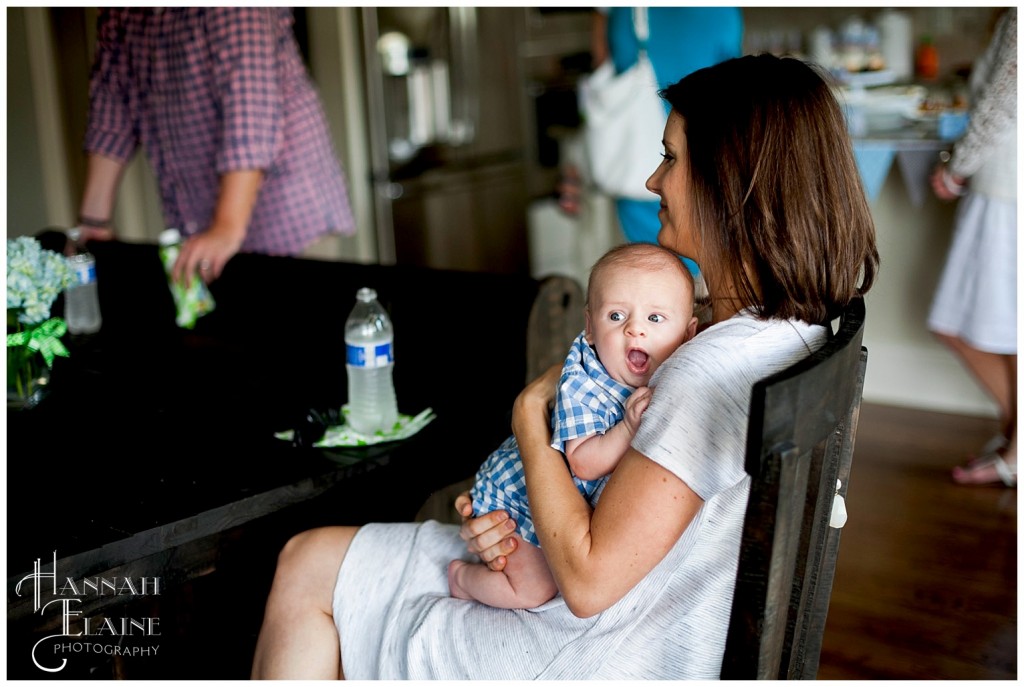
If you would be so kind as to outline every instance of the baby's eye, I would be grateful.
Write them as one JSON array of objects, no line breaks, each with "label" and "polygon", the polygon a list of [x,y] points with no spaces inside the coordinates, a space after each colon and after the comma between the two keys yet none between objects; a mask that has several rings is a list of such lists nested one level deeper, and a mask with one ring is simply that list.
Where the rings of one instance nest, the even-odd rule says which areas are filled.
[{"label": "baby's eye", "polygon": [[659,323],[665,320],[664,316],[660,314],[651,314],[648,318],[650,322]]},{"label": "baby's eye", "polygon": [[614,311],[609,314],[609,319],[615,322],[622,321],[625,317],[623,313],[618,311]]}]

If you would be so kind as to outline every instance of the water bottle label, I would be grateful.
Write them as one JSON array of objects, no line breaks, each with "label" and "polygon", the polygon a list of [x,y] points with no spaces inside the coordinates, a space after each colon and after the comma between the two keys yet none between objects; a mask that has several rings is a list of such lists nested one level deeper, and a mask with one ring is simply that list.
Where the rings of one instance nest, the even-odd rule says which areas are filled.
[{"label": "water bottle label", "polygon": [[76,274],[78,285],[87,285],[96,281],[96,277],[95,262],[80,262],[73,265],[74,270]]},{"label": "water bottle label", "polygon": [[370,368],[383,367],[393,362],[392,342],[377,344],[371,344],[365,346],[346,344],[346,361],[349,366]]}]

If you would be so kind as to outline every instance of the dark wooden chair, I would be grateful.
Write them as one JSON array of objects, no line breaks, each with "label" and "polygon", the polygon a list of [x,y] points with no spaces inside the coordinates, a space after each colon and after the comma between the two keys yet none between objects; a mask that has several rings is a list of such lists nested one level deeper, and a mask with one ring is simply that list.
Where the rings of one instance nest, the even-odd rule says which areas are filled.
[{"label": "dark wooden chair", "polygon": [[721,674],[722,679],[815,679],[817,670],[838,551],[841,529],[830,525],[834,502],[847,491],[868,351],[862,345],[865,309],[860,297],[848,306],[833,337],[814,355],[756,384],[752,395],[745,468],[753,480],[744,524],[735,593]]}]

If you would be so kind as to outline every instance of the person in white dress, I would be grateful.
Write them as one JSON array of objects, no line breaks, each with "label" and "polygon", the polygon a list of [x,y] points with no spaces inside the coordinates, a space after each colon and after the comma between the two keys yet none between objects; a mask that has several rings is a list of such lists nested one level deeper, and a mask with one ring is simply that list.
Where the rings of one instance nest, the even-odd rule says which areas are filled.
[{"label": "person in white dress", "polygon": [[952,478],[959,484],[1002,484],[1013,488],[1017,481],[1016,436],[1017,398],[1017,285],[1016,281],[1017,251],[1017,7],[1002,9],[991,42],[972,70],[969,84],[973,103],[969,124],[964,136],[955,144],[951,158],[935,169],[930,182],[938,198],[949,201],[959,197],[953,239],[928,317],[928,328],[955,353],[998,407],[1001,428],[968,465],[954,468]]},{"label": "person in white dress", "polygon": [[499,609],[448,595],[446,569],[452,557],[480,558],[498,570],[515,554],[514,521],[500,510],[472,518],[468,494],[457,498],[456,507],[465,518],[461,527],[433,522],[320,528],[298,534],[281,550],[251,670],[254,678],[441,679],[713,679],[719,677],[735,584],[742,525],[751,483],[743,464],[751,391],[757,381],[806,357],[828,339],[829,325],[851,300],[871,288],[879,263],[873,222],[858,174],[842,112],[824,76],[798,59],[759,55],[734,59],[690,74],[663,92],[672,109],[663,135],[664,160],[646,183],[660,199],[660,244],[700,264],[712,299],[709,324],[666,360],[651,380],[652,398],[630,447],[611,475],[595,508],[578,491],[561,453],[550,446],[550,409],[561,366],[555,366],[525,388],[514,404],[512,426],[522,457],[527,492],[537,534],[558,588],[558,595],[536,609]]}]

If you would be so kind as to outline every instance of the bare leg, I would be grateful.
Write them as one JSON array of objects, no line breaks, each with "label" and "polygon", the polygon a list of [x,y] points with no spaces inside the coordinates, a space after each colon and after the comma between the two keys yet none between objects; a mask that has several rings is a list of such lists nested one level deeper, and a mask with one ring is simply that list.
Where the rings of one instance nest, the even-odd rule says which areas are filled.
[{"label": "bare leg", "polygon": [[[956,353],[986,393],[996,402],[999,410],[1002,433],[1008,443],[997,452],[1009,466],[1016,470],[1016,431],[1017,397],[1016,381],[1017,369],[1017,356],[991,353],[975,349],[959,338],[943,335],[937,335],[940,340]],[[953,475],[955,481],[966,484],[983,484],[1001,481],[993,463],[984,456],[979,456],[980,460],[963,468],[955,468]]]},{"label": "bare leg", "polygon": [[551,599],[557,592],[557,587],[541,549],[524,541],[516,534],[519,545],[515,555],[509,556],[503,572],[492,571],[483,563],[472,564],[459,560],[452,561],[448,568],[449,589],[453,597],[476,600],[493,607],[502,608],[534,608]]},{"label": "bare leg", "polygon": [[997,404],[1004,432],[1008,437],[1012,429],[1010,425],[1015,423],[1016,407],[1016,355],[1006,355],[984,352],[972,347],[957,337],[939,334],[937,338],[958,355],[965,366],[983,389]]},{"label": "bare leg", "polygon": [[1010,412],[1008,416],[1008,423],[1006,433],[1008,443],[1003,453],[1004,459],[1016,466],[1016,428],[1018,410],[1017,389],[1017,355],[1010,356],[1006,356],[1007,377],[1010,393]]},{"label": "bare leg", "polygon": [[343,676],[340,660],[340,644],[332,613],[333,593],[339,570],[357,527],[326,527],[302,532],[289,540],[279,555],[277,566],[255,652],[252,671],[252,679],[336,679]]}]

